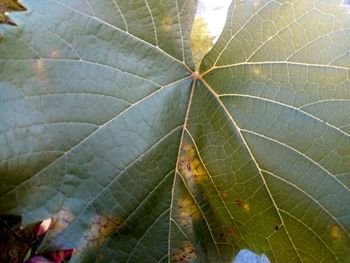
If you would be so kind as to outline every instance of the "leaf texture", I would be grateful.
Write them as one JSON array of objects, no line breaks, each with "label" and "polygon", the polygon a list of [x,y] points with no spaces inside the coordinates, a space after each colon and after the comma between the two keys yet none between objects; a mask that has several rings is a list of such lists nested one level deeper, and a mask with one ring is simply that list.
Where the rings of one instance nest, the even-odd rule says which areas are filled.
[{"label": "leaf texture", "polygon": [[10,15],[19,27],[0,27],[0,137],[0,213],[21,215],[25,225],[47,218],[53,218],[53,223],[45,239],[42,250],[75,249],[71,262],[231,262],[235,254],[243,248],[266,254],[272,262],[349,262],[350,256],[350,49],[350,15],[340,1],[306,1],[238,0],[232,2],[224,30],[218,41],[204,58],[199,72],[194,72],[190,49],[190,32],[196,5],[196,0],[135,0],[131,1],[111,0],[27,0],[23,2],[29,12]]}]

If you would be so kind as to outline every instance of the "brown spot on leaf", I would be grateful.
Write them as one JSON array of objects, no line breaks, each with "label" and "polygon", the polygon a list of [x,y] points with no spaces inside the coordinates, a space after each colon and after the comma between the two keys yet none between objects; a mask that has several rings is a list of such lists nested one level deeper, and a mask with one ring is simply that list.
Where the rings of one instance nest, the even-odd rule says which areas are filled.
[{"label": "brown spot on leaf", "polygon": [[179,248],[175,248],[171,250],[171,262],[177,262],[175,263],[186,262],[193,262],[197,257],[197,253],[191,242],[187,241],[183,241],[181,247]]},{"label": "brown spot on leaf", "polygon": [[235,200],[236,205],[240,208],[248,212],[249,210],[250,212],[250,204],[244,200],[240,198],[239,198]]},{"label": "brown spot on leaf", "polygon": [[218,242],[229,243],[234,242],[235,238],[238,236],[238,231],[236,228],[232,227],[224,227],[220,229],[219,229],[216,234],[215,239]]},{"label": "brown spot on leaf", "polygon": [[94,217],[91,221],[91,225],[90,229],[84,235],[79,244],[77,249],[77,253],[80,254],[83,250],[87,248],[91,248],[96,249],[103,245],[109,237],[113,235],[118,229],[122,222],[121,218],[118,216],[112,216],[98,216]]},{"label": "brown spot on leaf", "polygon": [[207,172],[206,172],[205,168],[201,162],[194,146],[186,142],[184,142],[181,147],[181,151],[179,161],[178,169],[181,174],[187,182],[190,187],[194,185],[195,183],[199,183],[208,178]]}]

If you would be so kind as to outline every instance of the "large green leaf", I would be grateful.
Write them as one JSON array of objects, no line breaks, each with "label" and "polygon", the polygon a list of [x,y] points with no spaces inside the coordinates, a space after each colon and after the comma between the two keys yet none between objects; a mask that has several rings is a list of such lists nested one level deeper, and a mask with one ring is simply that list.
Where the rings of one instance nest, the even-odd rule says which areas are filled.
[{"label": "large green leaf", "polygon": [[350,262],[350,45],[350,16],[340,0],[246,0],[233,1],[224,31],[216,44],[203,60],[199,73],[193,71],[189,39],[196,4],[196,0],[25,0],[24,4],[30,12],[12,15],[19,27],[0,26],[1,41],[0,48],[0,213],[22,215],[24,225],[51,217],[55,220],[41,249],[76,249],[72,262],[229,262],[242,247],[267,254],[272,262]]}]

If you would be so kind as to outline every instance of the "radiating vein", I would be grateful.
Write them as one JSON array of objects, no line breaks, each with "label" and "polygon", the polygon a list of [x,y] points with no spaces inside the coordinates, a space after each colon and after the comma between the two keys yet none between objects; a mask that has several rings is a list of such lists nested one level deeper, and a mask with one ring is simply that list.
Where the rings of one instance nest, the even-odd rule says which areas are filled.
[{"label": "radiating vein", "polygon": [[241,129],[242,132],[253,134],[261,138],[268,139],[266,140],[272,141],[289,149],[311,162],[325,172],[341,185],[344,189],[350,192],[350,189],[344,184],[339,180],[338,180],[336,176],[329,171],[324,167],[318,163],[310,157],[301,152],[293,147],[287,144],[272,138],[254,131],[252,131],[245,129]]},{"label": "radiating vein", "polygon": [[350,98],[348,99],[326,99],[320,100],[313,102],[305,104],[299,107],[299,109],[303,110],[301,109],[318,104],[328,102],[349,102],[350,104]]},{"label": "radiating vein", "polygon": [[344,70],[347,72],[350,68],[350,67],[343,66],[339,66],[328,64],[307,63],[298,62],[286,61],[281,61],[275,60],[277,61],[267,61],[247,62],[242,62],[218,66],[214,66],[202,73],[203,77],[208,74],[215,70],[223,69],[228,68],[247,65],[281,65],[279,66],[286,65],[304,66],[307,67],[317,67],[335,69]]},{"label": "radiating vein", "polygon": [[222,97],[226,96],[239,97],[245,97],[257,100],[261,100],[270,103],[275,104],[292,109],[315,120],[332,129],[333,130],[335,130],[340,133],[346,137],[350,138],[350,134],[349,134],[337,127],[313,115],[312,114],[302,110],[301,108],[294,107],[294,106],[277,101],[276,101],[266,98],[251,95],[239,94],[222,94],[217,96]]},{"label": "radiating vein", "polygon": [[[259,8],[259,10],[249,18],[241,27],[241,28],[234,33],[227,42],[225,46],[217,56],[217,59],[215,61],[213,66],[215,67],[217,63],[221,57],[223,53],[227,48],[231,42],[237,35],[238,34],[243,30],[246,25],[250,23],[255,16],[256,15],[260,13],[263,9],[271,3],[272,2],[267,1],[264,5]],[[231,16],[232,18],[232,13]]]},{"label": "radiating vein", "polygon": [[152,24],[154,31],[156,45],[157,47],[159,46],[158,39],[157,29],[155,23],[151,9],[148,3],[148,0],[144,0],[148,11],[149,12],[152,23]]},{"label": "radiating vein", "polygon": [[176,221],[177,220],[175,220],[171,218],[171,222],[175,224],[176,226],[188,241],[192,244],[192,242],[188,235],[187,235],[181,227]]},{"label": "radiating vein", "polygon": [[220,250],[219,250],[216,242],[210,225],[202,209],[195,198],[195,197],[191,191],[190,190],[185,180],[183,175],[179,172],[179,173],[181,176],[180,177],[188,193],[189,194],[196,205],[201,215],[205,222],[207,228],[209,232],[214,245],[217,253],[220,258]]},{"label": "radiating vein", "polygon": [[115,6],[118,13],[120,13],[122,19],[124,23],[126,32],[129,32],[128,25],[124,15],[121,10],[118,4],[117,4],[116,0],[112,0]]},{"label": "radiating vein", "polygon": [[88,17],[101,23],[120,32],[122,32],[140,42],[157,50],[173,60],[183,65],[187,68],[187,65],[182,61],[166,52],[162,49],[161,48],[138,37],[132,34],[105,21],[97,17],[94,17],[80,11],[64,4],[56,1],[54,0],[47,0],[53,3],[55,3],[71,10],[81,15]]},{"label": "radiating vein", "polygon": [[150,226],[149,225],[147,229],[135,245],[128,257],[127,262],[130,262],[132,256],[135,250],[139,245],[143,239],[147,234],[149,231],[158,221],[160,219],[167,213],[168,213],[170,208],[168,208],[163,212],[162,213],[162,214],[158,216]]},{"label": "radiating vein", "polygon": [[111,185],[119,179],[121,175],[122,175],[131,167],[140,160],[151,151],[155,148],[168,137],[172,135],[178,129],[182,127],[183,126],[179,126],[169,132],[164,136],[145,151],[136,158],[115,175],[111,181],[104,187],[99,190],[95,195],[95,196],[88,201],[86,201],[85,206],[79,212],[74,219],[70,224],[71,224],[78,219],[95,200],[105,191],[109,189]]},{"label": "radiating vein", "polygon": [[241,238],[244,240],[244,239],[239,229],[236,224],[235,220],[241,224],[243,224],[243,223],[238,221],[237,219],[233,220],[234,218],[228,208],[221,194],[213,180],[211,175],[210,174],[208,169],[207,168],[205,163],[202,158],[198,148],[194,139],[192,135],[188,129],[186,127],[186,130],[195,148],[200,161],[208,175],[209,179],[210,179],[211,183],[216,191],[218,195],[220,200],[234,225],[236,226],[239,232]]},{"label": "radiating vein", "polygon": [[291,186],[297,190],[305,195],[318,205],[321,209],[331,217],[347,234],[350,238],[350,234],[349,232],[342,223],[340,223],[338,219],[329,211],[317,200],[310,194],[305,191],[293,183],[288,181],[285,179],[279,176],[278,176],[272,172],[262,169],[262,171],[269,174],[275,178]]},{"label": "radiating vein", "polygon": [[[237,132],[249,154],[250,158],[252,159],[259,174],[265,187],[268,194],[275,208],[277,214],[280,220],[284,226],[285,226],[285,224],[281,215],[279,211],[279,209],[274,199],[270,190],[262,173],[261,169],[256,160],[242,133],[240,128],[235,121],[218,96],[208,83],[203,79],[202,80],[203,84],[206,86],[209,91],[219,104],[220,106],[224,111],[226,115]],[[288,228],[284,227],[285,230],[289,240],[296,254],[301,262],[302,262],[301,256],[300,255],[294,243],[291,238],[290,234],[289,234],[287,229]]]},{"label": "radiating vein", "polygon": [[300,18],[302,18],[306,16],[312,11],[315,9],[311,9],[304,13],[300,16],[289,23],[285,25],[274,34],[267,39],[267,40],[262,42],[261,45],[256,48],[248,58],[246,58],[246,62],[247,62],[258,52],[267,44],[271,41],[275,39],[275,37],[279,35],[279,34],[283,32],[287,29],[292,25],[297,22]]},{"label": "radiating vein", "polygon": [[[136,207],[131,213],[129,213],[127,217],[126,217],[118,228],[118,231],[114,234],[117,234],[119,230],[122,230],[127,223],[128,223],[129,219],[133,217],[136,213],[140,207],[141,207],[146,203],[148,199],[166,180],[174,171],[174,168],[173,170],[166,174],[162,180],[149,192],[147,194],[143,199]],[[103,253],[104,249],[106,246],[108,242],[106,241],[100,249],[96,258],[102,253]]]},{"label": "radiating vein", "polygon": [[90,11],[93,16],[96,17],[96,15],[92,7],[89,2],[89,0],[84,0]]},{"label": "radiating vein", "polygon": [[181,150],[181,145],[184,137],[185,129],[187,125],[188,118],[191,106],[193,96],[195,87],[195,82],[197,81],[193,81],[187,107],[183,126],[182,129],[180,141],[179,140],[179,145],[175,167],[175,171],[174,178],[172,186],[171,197],[170,207],[169,220],[168,242],[168,249],[169,263],[170,263],[170,259],[171,241],[171,225],[172,213],[174,197],[176,181],[178,172],[178,168]]},{"label": "radiating vein", "polygon": [[[34,59],[6,59],[1,59],[0,57],[0,61],[27,61],[29,62],[38,61],[61,62],[83,63],[84,63],[92,65],[104,67],[111,70],[127,74],[132,76],[152,83],[158,86],[159,87],[163,86],[162,84],[158,83],[155,81],[142,76],[135,73],[130,72],[124,69],[109,65],[98,62],[82,59],[57,58],[41,57],[42,58]],[[175,82],[178,81],[177,79]]]},{"label": "radiating vein", "polygon": [[[295,50],[293,54],[292,54],[286,58],[287,61],[291,58],[297,54],[306,47],[322,39],[322,38],[329,37],[333,34],[340,33],[338,32],[343,32],[349,30],[350,28],[346,28],[344,29],[334,30],[334,31],[327,33],[329,34],[322,35],[310,41],[309,41],[302,46],[296,50]],[[331,65],[333,61],[331,61],[330,63]]]},{"label": "radiating vein", "polygon": [[[103,124],[101,125],[83,139],[80,141],[75,145],[66,151],[64,154],[65,155],[78,147],[85,142],[99,131],[99,130],[104,128],[110,123],[116,119],[119,118],[142,102],[150,98],[161,91],[162,90],[170,85],[177,83],[189,78],[190,77],[186,77],[181,79],[167,85],[155,91],[138,101],[133,104]],[[58,158],[54,160],[42,169],[37,172],[33,175],[32,174],[31,179],[39,175],[42,171],[47,169],[50,167],[60,159],[63,155]],[[11,190],[8,194],[15,190],[27,182],[28,181],[23,181],[23,182],[16,186],[16,188],[11,189]]]},{"label": "radiating vein", "polygon": [[333,256],[335,256],[336,261],[339,262],[340,262],[338,257],[337,256],[330,248],[325,241],[323,241],[319,235],[315,232],[307,225],[299,219],[294,216],[286,211],[282,209],[279,209],[281,212],[292,218],[300,223],[314,235]]}]

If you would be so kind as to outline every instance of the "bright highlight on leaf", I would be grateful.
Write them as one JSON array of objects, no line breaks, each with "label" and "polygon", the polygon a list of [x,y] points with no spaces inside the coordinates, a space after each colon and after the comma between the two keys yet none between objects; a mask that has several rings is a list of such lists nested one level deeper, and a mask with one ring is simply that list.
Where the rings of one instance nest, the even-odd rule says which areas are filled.
[{"label": "bright highlight on leaf", "polygon": [[[223,34],[209,51],[211,40],[203,21],[194,19],[197,2],[193,0],[132,0],[71,1],[61,0],[24,0],[28,12],[11,15],[19,26],[1,25],[0,31],[0,218],[17,218],[15,233],[19,233],[19,215],[23,226],[53,218],[34,259],[41,259],[45,254],[62,261],[72,256],[71,262],[232,262],[241,249],[248,249],[259,255],[264,254],[273,262],[348,262],[350,251],[350,19],[347,6],[340,0],[286,0],[232,1]],[[0,253],[4,262],[12,260],[7,253]],[[10,233],[6,220],[3,232]],[[11,245],[18,247],[18,241],[11,241]]]}]

